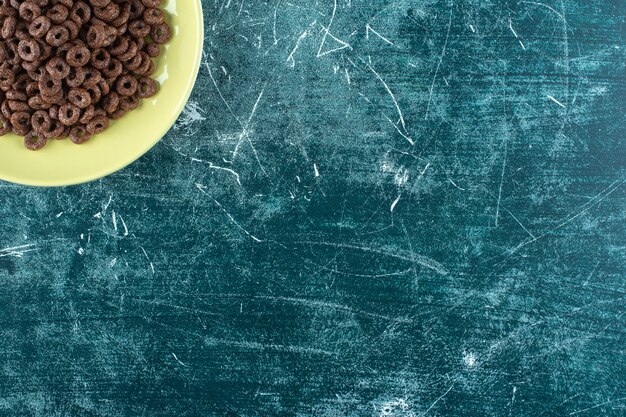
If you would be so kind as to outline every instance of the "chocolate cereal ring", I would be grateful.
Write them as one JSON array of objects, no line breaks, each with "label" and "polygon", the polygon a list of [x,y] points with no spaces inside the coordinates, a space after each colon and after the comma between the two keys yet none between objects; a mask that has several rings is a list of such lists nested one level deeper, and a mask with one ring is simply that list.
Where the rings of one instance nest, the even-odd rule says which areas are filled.
[{"label": "chocolate cereal ring", "polygon": [[167,23],[163,23],[156,25],[152,26],[150,34],[151,38],[158,44],[163,44],[167,42],[171,39],[171,29]]},{"label": "chocolate cereal ring", "polygon": [[69,138],[73,143],[78,144],[82,144],[86,142],[91,138],[87,131],[85,125],[77,125],[70,129]]},{"label": "chocolate cereal ring", "polygon": [[27,149],[35,151],[43,148],[47,143],[47,138],[43,135],[39,134],[34,131],[30,131],[24,135],[24,144]]},{"label": "chocolate cereal ring", "polygon": [[26,40],[21,40],[18,45],[18,53],[21,59],[28,62],[32,62],[38,60],[41,54],[41,50],[40,46],[36,40],[32,39]]},{"label": "chocolate cereal ring", "polygon": [[162,23],[165,21],[165,17],[161,9],[155,7],[151,7],[146,9],[143,14],[143,19],[147,24],[152,25],[157,25]]},{"label": "chocolate cereal ring", "polygon": [[109,125],[109,121],[108,117],[104,116],[98,116],[93,118],[87,123],[86,128],[87,133],[90,135],[98,134],[107,129]]},{"label": "chocolate cereal ring", "polygon": [[70,71],[70,67],[61,57],[55,57],[50,59],[47,63],[45,67],[51,78],[58,80],[62,80],[69,76]]},{"label": "chocolate cereal ring", "polygon": [[47,33],[45,39],[47,43],[51,46],[56,47],[60,46],[66,43],[69,39],[69,32],[67,28],[63,26],[58,25],[52,27]]},{"label": "chocolate cereal ring", "polygon": [[91,52],[87,47],[83,46],[74,46],[69,49],[66,54],[66,59],[68,64],[73,67],[82,67],[86,65],[90,61],[91,57]]},{"label": "chocolate cereal ring", "polygon": [[51,23],[50,19],[46,16],[39,16],[33,20],[29,26],[29,34],[35,38],[43,38],[51,27]]},{"label": "chocolate cereal ring", "polygon": [[81,109],[87,108],[92,102],[91,97],[89,93],[86,89],[82,88],[71,88],[67,96],[68,100],[73,104]]},{"label": "chocolate cereal ring", "polygon": [[147,98],[151,97],[155,95],[157,91],[157,85],[156,81],[148,77],[142,77],[139,79],[137,93],[138,97],[143,98]]},{"label": "chocolate cereal ring", "polygon": [[63,125],[67,126],[71,126],[75,124],[79,121],[80,115],[80,109],[76,106],[70,103],[67,103],[59,107],[58,114],[58,119]]}]

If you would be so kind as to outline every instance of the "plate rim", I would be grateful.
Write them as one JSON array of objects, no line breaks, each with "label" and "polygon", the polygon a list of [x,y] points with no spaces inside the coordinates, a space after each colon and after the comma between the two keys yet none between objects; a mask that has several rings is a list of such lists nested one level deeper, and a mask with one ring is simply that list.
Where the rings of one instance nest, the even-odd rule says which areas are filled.
[{"label": "plate rim", "polygon": [[173,123],[160,131],[154,135],[154,139],[146,142],[145,148],[134,156],[117,164],[113,164],[108,168],[83,175],[79,175],[67,180],[56,180],[47,178],[37,179],[23,179],[4,174],[0,171],[0,180],[10,183],[18,185],[42,188],[55,188],[85,184],[104,178],[128,167],[144,156],[155,146],[162,140],[165,135],[169,132],[189,101],[198,77],[204,48],[204,37],[205,32],[203,10],[201,0],[194,0],[194,4],[196,24],[199,28],[200,38],[198,45],[194,52],[193,61],[193,75],[187,81],[184,92],[178,105],[173,112]]}]

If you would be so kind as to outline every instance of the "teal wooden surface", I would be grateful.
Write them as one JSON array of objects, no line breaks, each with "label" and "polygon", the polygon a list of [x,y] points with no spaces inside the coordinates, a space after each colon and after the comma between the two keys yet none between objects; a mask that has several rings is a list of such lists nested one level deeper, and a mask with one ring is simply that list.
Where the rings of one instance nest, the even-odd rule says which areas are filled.
[{"label": "teal wooden surface", "polygon": [[206,27],[205,53],[195,93],[175,127],[150,153],[129,168],[94,183],[62,189],[36,189],[0,183],[0,415],[13,416],[623,416],[626,408],[626,250],[624,1],[507,1],[217,0],[203,2]]}]

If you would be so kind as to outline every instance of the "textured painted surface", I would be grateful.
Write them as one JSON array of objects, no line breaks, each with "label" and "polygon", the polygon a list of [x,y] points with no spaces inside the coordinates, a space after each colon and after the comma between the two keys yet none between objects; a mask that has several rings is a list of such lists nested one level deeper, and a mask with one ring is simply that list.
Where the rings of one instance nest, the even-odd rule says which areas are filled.
[{"label": "textured painted surface", "polygon": [[204,1],[208,42],[197,88],[184,114],[166,138],[138,163],[104,180],[68,189],[34,189],[0,184],[0,415],[67,416],[223,416],[624,415],[626,404],[626,193],[624,6],[622,1],[350,1]]}]

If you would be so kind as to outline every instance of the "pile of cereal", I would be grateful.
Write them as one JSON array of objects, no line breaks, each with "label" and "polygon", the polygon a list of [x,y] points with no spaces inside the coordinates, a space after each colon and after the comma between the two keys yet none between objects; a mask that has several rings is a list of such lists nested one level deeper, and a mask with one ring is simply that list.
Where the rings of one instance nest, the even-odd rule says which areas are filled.
[{"label": "pile of cereal", "polygon": [[160,8],[161,0],[0,0],[0,136],[11,132],[24,137],[24,145],[33,151],[44,147],[48,140],[68,138],[75,144],[85,143],[92,136],[107,129],[110,119],[117,119],[138,107],[140,99],[150,97],[157,92],[157,82],[150,77],[155,71],[155,64],[152,59],[160,55],[160,45],[171,39],[171,31]]}]

